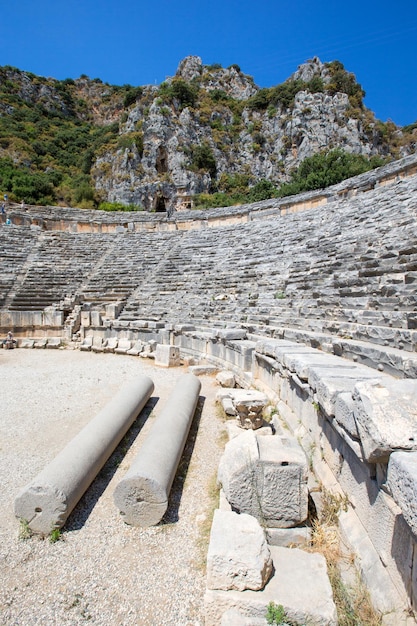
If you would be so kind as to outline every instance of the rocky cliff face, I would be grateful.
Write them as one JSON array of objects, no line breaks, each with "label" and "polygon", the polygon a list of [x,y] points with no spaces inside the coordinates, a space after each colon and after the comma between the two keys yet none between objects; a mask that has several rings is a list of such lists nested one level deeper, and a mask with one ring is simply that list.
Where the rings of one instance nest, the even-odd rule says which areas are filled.
[{"label": "rocky cliff face", "polygon": [[[0,103],[0,116],[12,116],[16,113],[14,102],[20,100],[35,108],[41,106],[54,114],[99,127],[111,127],[112,139],[91,150],[91,170],[84,169],[102,200],[142,205],[148,210],[171,210],[190,206],[194,194],[213,192],[227,177],[243,173],[252,185],[264,178],[277,185],[288,180],[290,172],[306,158],[318,152],[338,147],[355,154],[400,157],[415,150],[414,138],[404,140],[403,131],[392,124],[388,130],[362,103],[363,92],[352,74],[347,73],[339,62],[323,64],[317,57],[300,66],[286,82],[273,88],[261,89],[235,64],[226,69],[218,65],[205,66],[199,57],[191,56],[181,61],[175,76],[158,86],[130,87],[114,87],[84,76],[76,80],[60,81],[38,77],[9,67],[0,68],[0,88],[11,91],[6,105]],[[0,145],[0,156],[7,153],[9,143],[5,139]],[[15,141],[13,159],[20,160]],[[30,154],[24,156],[27,164]]]},{"label": "rocky cliff face", "polygon": [[[109,151],[98,158],[92,171],[97,189],[102,189],[110,200],[142,204],[147,210],[171,209],[187,205],[194,194],[211,191],[222,174],[245,173],[250,175],[254,181],[264,178],[278,184],[288,179],[288,173],[306,158],[319,151],[339,147],[353,153],[367,155],[388,154],[391,148],[381,140],[374,115],[369,111],[352,106],[351,98],[347,93],[326,89],[333,77],[328,67],[316,58],[301,66],[288,80],[289,86],[297,82],[309,84],[313,79],[322,83],[323,90],[313,93],[308,89],[298,90],[289,106],[279,102],[273,106],[258,106],[254,97],[263,92],[254,83],[251,77],[244,75],[236,65],[226,69],[216,66],[204,66],[199,57],[188,57],[180,63],[176,76],[167,82],[171,85],[182,81],[198,90],[196,102],[193,106],[182,106],[179,99],[165,100],[157,89],[150,104],[140,101],[130,108],[126,121],[122,124],[121,132],[132,139],[132,143],[127,147]],[[212,152],[215,162],[215,173],[193,163],[193,148],[203,145]],[[139,129],[141,147],[133,139]]]}]

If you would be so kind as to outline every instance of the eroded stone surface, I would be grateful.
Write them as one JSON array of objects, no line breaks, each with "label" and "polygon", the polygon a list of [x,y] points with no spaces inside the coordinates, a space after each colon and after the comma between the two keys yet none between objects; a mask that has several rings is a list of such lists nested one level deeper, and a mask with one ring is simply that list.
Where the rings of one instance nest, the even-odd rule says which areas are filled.
[{"label": "eroded stone surface", "polygon": [[354,408],[354,414],[366,460],[370,462],[386,462],[393,451],[398,450],[417,450],[417,380],[393,380],[384,379],[384,384],[377,380],[361,381],[356,384],[353,392]]},{"label": "eroded stone surface", "polygon": [[207,590],[205,596],[206,626],[216,626],[221,622],[222,616],[227,610],[236,609],[244,618],[251,619],[250,624],[258,624],[257,620],[263,619],[265,624],[265,616],[269,602],[282,605],[291,621],[301,624],[309,624],[317,626],[338,626],[337,615],[324,557],[318,554],[308,553],[298,549],[293,549],[270,546],[274,567],[274,573],[263,590],[256,592],[247,589],[244,593],[233,591],[221,591]]},{"label": "eroded stone surface", "polygon": [[284,528],[294,526],[305,520],[308,512],[307,461],[304,453],[293,438],[276,436],[258,436],[252,431],[248,431],[228,442],[219,465],[218,478],[228,501],[236,511],[251,514],[267,526]]},{"label": "eroded stone surface", "polygon": [[268,398],[264,393],[251,389],[230,389],[219,391],[216,397],[222,404],[227,415],[235,415],[239,426],[244,429],[250,429],[255,430],[264,426],[263,412],[268,402]]},{"label": "eroded stone surface", "polygon": [[272,560],[263,529],[254,517],[244,514],[240,515],[231,511],[224,511],[217,509],[214,515],[207,558],[207,585],[209,589],[242,591],[246,589],[259,590],[264,587],[272,572]]},{"label": "eroded stone surface", "polygon": [[401,509],[405,520],[412,530],[416,538],[417,536],[417,452],[412,452],[396,451],[391,454],[389,461],[388,470],[387,485],[395,501]]}]

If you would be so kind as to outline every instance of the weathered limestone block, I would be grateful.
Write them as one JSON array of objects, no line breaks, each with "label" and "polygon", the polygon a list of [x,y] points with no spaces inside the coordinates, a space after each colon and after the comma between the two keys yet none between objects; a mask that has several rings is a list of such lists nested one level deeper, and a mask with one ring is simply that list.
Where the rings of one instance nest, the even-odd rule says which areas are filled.
[{"label": "weathered limestone block", "polygon": [[90,311],[81,311],[81,325],[85,327],[89,327],[91,324],[91,320]]},{"label": "weathered limestone block", "polygon": [[178,347],[170,345],[157,344],[155,351],[155,364],[160,366],[167,367],[175,367],[180,365],[180,351]]},{"label": "weathered limestone block", "polygon": [[340,359],[339,359],[333,355],[327,354],[311,348],[309,352],[306,347],[306,352],[297,352],[286,355],[284,359],[284,364],[290,371],[295,372],[302,381],[307,381],[309,378],[311,368],[316,367],[333,368],[340,364]]},{"label": "weathered limestone block", "polygon": [[233,372],[223,370],[223,371],[219,372],[216,377],[216,381],[224,388],[234,388],[236,383],[235,374],[234,376]]},{"label": "weathered limestone block", "polygon": [[356,383],[353,394],[355,418],[365,458],[370,463],[387,462],[390,454],[396,450],[417,450],[417,381],[408,379],[400,380],[385,378],[383,383],[377,379]]},{"label": "weathered limestone block", "polygon": [[215,374],[218,370],[219,369],[215,366],[207,364],[200,364],[198,365],[193,365],[189,366],[189,372],[195,374],[196,376],[203,375],[210,375]]},{"label": "weathered limestone block", "polygon": [[417,452],[396,451],[391,454],[389,461],[388,467],[387,486],[397,504],[401,509],[404,518],[414,534],[417,538]]},{"label": "weathered limestone block", "polygon": [[[219,391],[216,395],[216,399],[221,402],[226,413],[230,415],[236,414],[237,422],[241,428],[254,430],[264,426],[263,413],[264,409],[268,402],[267,395],[256,390],[236,389],[225,389]],[[230,409],[230,400],[234,408],[234,412]]]},{"label": "weathered limestone block", "polygon": [[119,303],[112,303],[105,306],[105,312],[106,318],[113,320],[117,319],[118,316],[120,312],[123,307],[123,304]]},{"label": "weathered limestone block", "polygon": [[232,508],[241,513],[247,513],[254,516],[265,526],[284,528],[296,526],[308,517],[307,463],[305,455],[294,438],[275,436],[258,436],[252,431],[247,431],[227,443],[219,464],[218,479]]},{"label": "weathered limestone block", "polygon": [[268,604],[272,602],[282,605],[289,619],[293,622],[299,624],[308,624],[314,626],[338,626],[337,613],[327,572],[325,559],[322,555],[315,553],[308,553],[298,549],[270,546],[274,567],[274,574],[269,580],[264,589],[260,591],[247,590],[243,592],[233,591],[207,590],[205,596],[205,626],[217,626],[221,623],[222,617],[229,610],[237,611],[254,626],[265,621]]},{"label": "weathered limestone block", "polygon": [[145,405],[154,388],[152,380],[145,375],[126,384],[112,399],[27,486],[22,489],[15,500],[15,514],[18,518],[26,520],[33,532],[47,535],[52,529],[62,527],[73,508],[91,483],[135,420]]},{"label": "weathered limestone block", "polygon": [[90,312],[91,316],[91,325],[95,327],[101,326],[102,324],[102,319],[100,311],[96,310],[93,310]]},{"label": "weathered limestone block", "polygon": [[207,557],[207,587],[210,589],[243,591],[247,589],[258,590],[264,587],[272,572],[272,558],[266,541],[264,532],[259,523],[254,517],[244,514],[239,515],[231,511],[222,511],[217,509],[214,514]]},{"label": "weathered limestone block", "polygon": [[245,339],[247,335],[247,330],[238,328],[231,329],[226,328],[224,329],[219,329],[215,331],[215,336],[219,338],[227,341],[236,340],[240,340]]},{"label": "weathered limestone block", "polygon": [[273,546],[288,547],[303,546],[308,545],[311,541],[312,531],[310,526],[300,526],[293,528],[269,528],[265,531],[268,544]]},{"label": "weathered limestone block", "polygon": [[357,440],[359,439],[359,435],[354,415],[354,404],[352,394],[349,392],[343,392],[338,395],[335,405],[335,421],[342,426],[351,437]]},{"label": "weathered limestone block", "polygon": [[312,389],[316,391],[318,401],[327,415],[331,416],[335,416],[335,407],[338,395],[343,392],[352,392],[356,382],[361,380],[373,378],[378,378],[375,371],[362,367],[351,366],[343,364],[333,368],[323,367],[311,367],[309,370],[309,376],[308,381]]},{"label": "weathered limestone block", "polygon": [[282,355],[281,349],[286,349],[290,350],[293,348],[304,348],[303,353],[306,347],[304,343],[297,343],[293,341],[274,339],[265,338],[260,340],[256,342],[256,352],[274,358]]},{"label": "weathered limestone block", "polygon": [[318,390],[320,384],[330,379],[345,380],[351,384],[357,381],[373,378],[379,378],[378,374],[372,369],[362,366],[356,366],[345,363],[340,359],[338,359],[338,364],[332,367],[318,366],[312,366],[309,370],[309,374],[308,381],[313,390]]}]

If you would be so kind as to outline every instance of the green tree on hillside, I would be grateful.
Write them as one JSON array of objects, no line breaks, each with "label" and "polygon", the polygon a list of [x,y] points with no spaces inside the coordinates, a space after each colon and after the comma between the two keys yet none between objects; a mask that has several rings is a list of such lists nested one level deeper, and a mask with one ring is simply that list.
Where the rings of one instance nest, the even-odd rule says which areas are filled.
[{"label": "green tree on hillside", "polygon": [[299,166],[296,171],[292,173],[290,182],[282,184],[277,195],[282,196],[292,195],[306,191],[320,189],[336,184],[346,179],[370,170],[385,163],[381,157],[373,157],[369,159],[363,155],[351,154],[338,148],[330,151],[319,153],[305,159]]}]

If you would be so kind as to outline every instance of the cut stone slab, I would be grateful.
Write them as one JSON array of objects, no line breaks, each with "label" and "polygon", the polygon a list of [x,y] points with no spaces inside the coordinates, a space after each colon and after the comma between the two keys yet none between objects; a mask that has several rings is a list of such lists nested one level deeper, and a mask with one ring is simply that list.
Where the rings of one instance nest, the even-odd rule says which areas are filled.
[{"label": "cut stone slab", "polygon": [[387,486],[393,497],[396,503],[401,509],[403,517],[417,538],[417,452],[412,452],[396,451],[391,454],[388,467]]},{"label": "cut stone slab", "polygon": [[305,343],[297,343],[293,341],[276,339],[265,338],[257,341],[256,344],[256,352],[271,357],[275,357],[275,349],[282,347],[290,348],[297,347],[306,347]]},{"label": "cut stone slab", "polygon": [[237,329],[229,329],[217,329],[215,335],[217,337],[226,341],[234,340],[238,340],[245,339],[247,335],[247,331],[244,329],[235,328]]},{"label": "cut stone slab", "polygon": [[244,514],[240,515],[234,512],[217,509],[214,514],[207,557],[207,588],[218,590],[233,590],[242,591],[246,589],[259,590],[264,587],[272,572],[272,560],[263,529],[254,517]]},{"label": "cut stone slab", "polygon": [[189,366],[188,371],[193,374],[197,376],[204,375],[210,375],[214,374],[218,372],[218,368],[216,366],[199,364],[201,365],[195,365]]},{"label": "cut stone slab", "polygon": [[309,377],[311,368],[315,367],[332,368],[340,366],[340,359],[334,355],[326,354],[317,350],[312,349],[308,352],[299,352],[286,355],[284,361],[284,365],[291,371],[296,373],[301,380],[307,381]]},{"label": "cut stone slab", "polygon": [[378,379],[358,382],[355,386],[353,394],[354,406],[354,414],[360,437],[365,459],[370,463],[387,462],[390,454],[396,450],[417,450],[417,381],[408,379],[400,380],[386,378],[383,385]]},{"label": "cut stone slab", "polygon": [[282,605],[290,620],[300,624],[308,624],[312,626],[337,626],[338,622],[336,609],[333,599],[331,586],[328,578],[326,563],[324,557],[318,554],[305,552],[297,548],[293,549],[270,546],[275,572],[262,591],[254,591],[248,590],[244,592],[230,591],[207,590],[205,596],[205,626],[218,626],[221,622],[223,614],[232,609],[237,610],[245,618],[251,618],[251,624],[256,624],[258,620],[265,619],[268,604],[272,602]]},{"label": "cut stone slab", "polygon": [[346,379],[349,381],[361,380],[365,378],[373,378],[378,377],[374,370],[349,364],[345,365],[340,363],[341,359],[337,359],[339,363],[330,368],[322,365],[312,366],[309,370],[309,374],[308,381],[313,390],[316,390],[321,380],[334,378],[339,379]]},{"label": "cut stone slab", "polygon": [[179,347],[169,345],[157,344],[155,352],[155,365],[166,367],[175,367],[180,365],[180,352]]},{"label": "cut stone slab", "polygon": [[311,541],[312,531],[311,527],[303,526],[302,527],[290,528],[267,528],[265,532],[268,544],[272,546],[289,547],[306,545]]},{"label": "cut stone slab", "polygon": [[303,451],[294,438],[278,436],[257,436],[254,431],[246,431],[226,444],[224,453],[220,461],[218,471],[218,480],[222,487],[228,501],[234,510],[255,516],[264,526],[283,528],[292,527],[304,522],[308,515],[307,460]]}]

